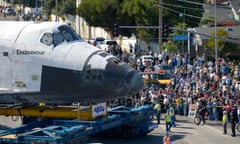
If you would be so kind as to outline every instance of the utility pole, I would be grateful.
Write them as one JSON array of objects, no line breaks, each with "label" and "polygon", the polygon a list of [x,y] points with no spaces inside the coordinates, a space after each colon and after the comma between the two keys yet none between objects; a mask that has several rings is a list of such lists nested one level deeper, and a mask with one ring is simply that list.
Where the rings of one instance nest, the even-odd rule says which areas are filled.
[{"label": "utility pole", "polygon": [[22,9],[22,13],[21,13],[23,18],[24,18],[25,21],[25,0],[22,0],[22,5],[23,5]]},{"label": "utility pole", "polygon": [[[162,25],[163,23],[162,19],[163,15],[163,11],[162,7],[159,7],[159,26],[158,31],[159,29],[158,33],[159,31],[158,36],[158,41],[159,47],[159,51],[161,51],[162,45]],[[163,0],[159,0],[159,3],[162,4],[163,4]]]},{"label": "utility pole", "polygon": [[[76,26],[76,30],[78,33],[79,35],[80,33],[80,18],[79,14],[76,14],[76,20],[75,18]],[[81,2],[81,0],[76,0],[76,8],[78,8]]]},{"label": "utility pole", "polygon": [[59,20],[58,7],[58,0],[55,0],[56,13],[56,20],[54,20],[58,22]]},{"label": "utility pole", "polygon": [[216,2],[218,1],[214,0],[214,22],[215,36],[214,43],[215,41],[215,60],[216,72],[218,72],[218,52],[217,41],[216,36],[217,38],[217,23],[216,14],[217,16],[216,11]]}]

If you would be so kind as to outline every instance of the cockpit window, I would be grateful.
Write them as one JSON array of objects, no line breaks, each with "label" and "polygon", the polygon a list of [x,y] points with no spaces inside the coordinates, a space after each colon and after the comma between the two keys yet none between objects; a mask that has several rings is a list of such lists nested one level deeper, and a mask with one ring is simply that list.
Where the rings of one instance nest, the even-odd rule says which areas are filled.
[{"label": "cockpit window", "polygon": [[68,41],[80,40],[81,38],[80,37],[71,27],[64,25],[65,26],[60,26],[59,29],[61,34],[62,32],[62,36],[63,35],[65,40]]},{"label": "cockpit window", "polygon": [[44,33],[41,38],[40,41],[42,43],[48,46],[51,46],[52,44],[52,33]]},{"label": "cockpit window", "polygon": [[64,38],[62,34],[60,33],[53,33],[53,40],[54,46],[56,46],[63,42],[64,42]]},{"label": "cockpit window", "polygon": [[60,44],[65,41],[68,42],[74,41],[77,40],[81,40],[81,38],[71,27],[64,25],[62,26],[61,26],[57,29],[59,30],[58,32],[54,32],[53,35],[53,40],[54,46],[56,46]]}]

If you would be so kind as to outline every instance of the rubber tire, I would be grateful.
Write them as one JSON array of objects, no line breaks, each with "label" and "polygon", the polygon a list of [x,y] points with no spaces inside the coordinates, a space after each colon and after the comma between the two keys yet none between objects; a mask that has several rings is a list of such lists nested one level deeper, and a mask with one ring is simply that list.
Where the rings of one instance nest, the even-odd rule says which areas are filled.
[{"label": "rubber tire", "polygon": [[236,126],[237,131],[240,133],[240,124],[239,122]]},{"label": "rubber tire", "polygon": [[196,116],[195,118],[194,116],[194,124],[199,125],[201,124],[201,117],[200,116]]},{"label": "rubber tire", "polygon": [[133,132],[132,127],[125,127],[123,131],[123,138],[127,139],[131,138],[133,133],[131,132]]}]

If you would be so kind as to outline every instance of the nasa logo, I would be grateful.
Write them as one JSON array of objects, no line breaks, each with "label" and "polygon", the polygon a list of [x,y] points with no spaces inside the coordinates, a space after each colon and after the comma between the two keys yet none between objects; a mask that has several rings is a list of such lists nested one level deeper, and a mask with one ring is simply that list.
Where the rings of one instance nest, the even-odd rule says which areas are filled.
[{"label": "nasa logo", "polygon": [[98,114],[99,113],[104,112],[105,109],[104,108],[102,105],[98,105],[100,106],[94,108],[94,112]]}]

